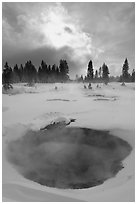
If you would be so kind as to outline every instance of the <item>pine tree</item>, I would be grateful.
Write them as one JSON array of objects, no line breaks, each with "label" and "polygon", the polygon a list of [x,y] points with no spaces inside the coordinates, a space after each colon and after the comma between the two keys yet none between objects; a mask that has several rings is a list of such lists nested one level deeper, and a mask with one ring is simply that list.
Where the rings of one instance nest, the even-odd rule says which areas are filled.
[{"label": "pine tree", "polygon": [[131,81],[134,82],[135,82],[135,69],[133,69],[131,77]]},{"label": "pine tree", "polygon": [[105,84],[107,84],[109,80],[109,71],[108,66],[104,63],[102,66],[102,77]]},{"label": "pine tree", "polygon": [[24,69],[22,64],[21,63],[19,70],[19,78],[20,82],[23,82],[23,69]]},{"label": "pine tree", "polygon": [[92,80],[94,76],[93,65],[91,59],[88,64],[87,77],[88,80]]},{"label": "pine tree", "polygon": [[27,61],[25,64],[24,71],[25,75],[25,79],[28,83],[28,85],[31,85],[29,86],[33,85],[34,82],[36,82],[37,74],[36,68],[35,67],[32,63],[31,61]]},{"label": "pine tree", "polygon": [[12,88],[11,84],[10,84],[12,81],[12,69],[13,68],[9,67],[8,62],[6,62],[3,69],[2,78],[3,87],[6,89]]},{"label": "pine tree", "polygon": [[42,70],[41,66],[39,66],[38,71],[38,78],[39,82],[42,82]]},{"label": "pine tree", "polygon": [[52,74],[51,73],[51,66],[49,64],[48,69],[48,75]]},{"label": "pine tree", "polygon": [[42,60],[41,65],[42,71],[41,69],[42,73],[42,80],[43,82],[47,82],[47,77],[48,79],[47,73],[48,75],[48,68],[46,63]]},{"label": "pine tree", "polygon": [[55,63],[52,67],[51,71],[53,76],[55,76],[56,70],[56,66]]},{"label": "pine tree", "polygon": [[128,72],[129,68],[129,64],[127,58],[126,58],[123,65],[122,69],[122,73],[123,83],[124,81],[127,82],[129,81],[129,73]]},{"label": "pine tree", "polygon": [[47,71],[48,78],[48,82],[52,81],[50,80],[51,76],[51,66],[49,64],[48,69],[48,73]]},{"label": "pine tree", "polygon": [[58,66],[56,68],[56,80],[59,81],[60,79],[60,74]]},{"label": "pine tree", "polygon": [[66,60],[60,60],[59,71],[60,69],[60,76],[62,81],[67,81],[69,78],[69,68]]},{"label": "pine tree", "polygon": [[13,69],[13,74],[14,82],[17,83],[19,82],[19,69],[17,64],[16,64]]},{"label": "pine tree", "polygon": [[52,65],[51,71],[51,75],[50,78],[51,82],[55,82],[56,80],[56,65],[54,65],[56,64]]}]

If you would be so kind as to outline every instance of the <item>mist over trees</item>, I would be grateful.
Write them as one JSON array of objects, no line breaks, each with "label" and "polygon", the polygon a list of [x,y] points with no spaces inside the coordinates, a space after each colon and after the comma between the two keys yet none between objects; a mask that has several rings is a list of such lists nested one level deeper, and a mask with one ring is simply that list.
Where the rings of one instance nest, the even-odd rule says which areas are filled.
[{"label": "mist over trees", "polygon": [[110,76],[110,73],[108,65],[107,66],[104,62],[103,65],[99,67],[99,69],[94,70],[93,64],[92,60],[89,61],[87,67],[87,75],[84,77],[86,78],[76,75],[76,81],[80,82],[84,81],[83,82],[95,83],[103,83],[108,84],[108,82],[135,82],[135,71],[133,68],[131,75],[129,72],[129,66],[128,59],[126,58],[122,67],[122,75],[118,76]]},{"label": "mist over trees", "polygon": [[48,83],[61,82],[65,82],[69,80],[69,67],[66,60],[60,60],[59,68],[58,66],[54,64],[51,66],[52,65],[47,65],[42,59],[42,61],[37,71],[36,67],[33,64],[30,59],[29,62],[28,60],[23,67],[22,63],[19,68],[17,64],[13,67],[14,68],[9,67],[8,62],[6,62],[3,69],[2,78],[2,83],[4,84],[17,83],[21,82],[20,83],[24,82],[30,84],[38,82],[39,83]]},{"label": "mist over trees", "polygon": [[95,70],[95,74],[94,72],[92,60],[90,60],[88,64],[87,72],[87,76],[85,77],[85,81],[90,82],[104,82],[106,85],[109,81],[109,71],[108,67],[104,62],[102,66],[102,67],[99,68],[99,70]]},{"label": "mist over trees", "polygon": [[[62,59],[61,59],[58,66],[56,64],[50,65],[49,65],[43,60],[42,59],[41,63],[37,69],[30,59],[29,61],[28,61],[23,65],[18,66],[16,63],[12,69],[8,64],[8,62],[6,62],[3,68],[2,77],[2,83],[4,84],[19,83],[24,83],[33,84],[37,82],[38,83],[46,83],[65,82],[70,81],[69,72],[69,66],[66,60]],[[109,82],[115,81],[120,82],[135,82],[135,70],[133,69],[131,74],[129,74],[129,63],[127,58],[126,58],[123,64],[121,71],[121,75],[116,77],[112,76],[110,76],[110,72],[108,67],[105,63],[97,69],[96,70],[94,69],[92,60],[90,60],[87,64],[87,74],[85,77],[82,75],[79,77],[77,74],[75,81],[80,82],[90,82],[88,83],[94,82],[92,83],[97,82],[97,83],[101,82],[106,84]]]}]

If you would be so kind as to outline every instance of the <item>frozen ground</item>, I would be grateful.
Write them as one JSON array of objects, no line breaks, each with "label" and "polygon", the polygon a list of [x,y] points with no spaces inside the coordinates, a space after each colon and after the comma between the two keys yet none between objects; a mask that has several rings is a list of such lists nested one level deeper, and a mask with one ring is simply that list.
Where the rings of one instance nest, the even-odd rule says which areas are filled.
[{"label": "frozen ground", "polygon": [[[95,84],[93,84],[93,90],[84,89],[82,84],[56,84],[59,89],[55,90],[55,84],[40,84],[36,84],[36,87],[26,87],[20,84],[14,86],[14,92],[7,94],[3,94],[3,105],[2,109],[3,113],[3,201],[73,201],[103,201],[101,202],[110,201],[134,201],[134,163],[135,156],[134,145],[135,137],[134,133],[135,125],[135,90],[134,84],[127,84],[124,88],[118,83],[112,83],[107,86],[102,84],[101,89],[97,88]],[[64,116],[74,118],[76,118],[76,122],[71,124],[70,126],[77,127],[84,127],[102,130],[110,130],[111,133],[127,141],[131,145],[133,149],[131,153],[123,162],[124,168],[115,177],[108,180],[103,184],[92,188],[77,190],[67,190],[45,187],[22,177],[10,163],[6,160],[5,152],[7,145],[10,141],[23,136],[27,129],[38,130],[45,125],[58,116]]]}]

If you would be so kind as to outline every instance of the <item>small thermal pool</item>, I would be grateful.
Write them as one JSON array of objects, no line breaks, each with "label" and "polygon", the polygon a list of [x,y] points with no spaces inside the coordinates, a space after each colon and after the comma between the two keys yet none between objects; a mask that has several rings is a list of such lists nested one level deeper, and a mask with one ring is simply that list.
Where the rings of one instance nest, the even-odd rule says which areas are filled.
[{"label": "small thermal pool", "polygon": [[21,138],[10,142],[8,145],[6,154],[9,162],[11,162],[22,176],[28,179],[38,183],[45,186],[66,189],[79,189],[88,188],[102,184],[108,179],[114,177],[123,167],[122,161],[129,155],[132,149],[130,145],[125,141],[115,136],[110,134],[109,131],[88,129],[87,128],[69,127],[70,128],[57,129],[41,131],[28,131],[26,135],[22,136]]}]

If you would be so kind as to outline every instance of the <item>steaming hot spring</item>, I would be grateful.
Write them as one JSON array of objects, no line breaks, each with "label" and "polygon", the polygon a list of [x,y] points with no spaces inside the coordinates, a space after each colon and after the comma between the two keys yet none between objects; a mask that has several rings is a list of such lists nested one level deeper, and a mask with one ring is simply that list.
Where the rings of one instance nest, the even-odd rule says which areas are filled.
[{"label": "steaming hot spring", "polygon": [[85,128],[71,127],[66,127],[62,128],[43,128],[44,130],[35,131],[29,130],[24,136],[9,143],[6,154],[9,161],[16,167],[17,171],[21,174],[26,178],[33,181],[45,186],[66,189],[76,189],[87,188],[103,184],[106,180],[111,178],[115,176],[123,167],[122,160],[127,157],[130,153],[132,148],[126,141],[115,136],[110,134],[109,131],[97,130]]}]

